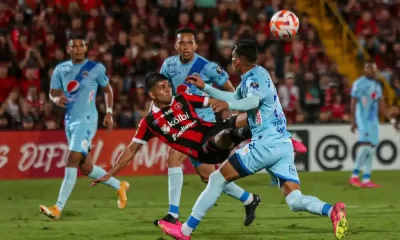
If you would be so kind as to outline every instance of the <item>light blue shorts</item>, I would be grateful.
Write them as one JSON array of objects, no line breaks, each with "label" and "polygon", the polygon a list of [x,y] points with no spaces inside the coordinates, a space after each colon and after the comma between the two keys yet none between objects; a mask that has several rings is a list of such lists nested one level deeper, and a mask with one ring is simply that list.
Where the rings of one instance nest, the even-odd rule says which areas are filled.
[{"label": "light blue shorts", "polygon": [[69,148],[70,151],[79,152],[83,154],[83,155],[87,155],[89,151],[93,137],[94,137],[97,130],[97,124],[94,124],[83,123],[79,124],[75,124],[71,126],[67,126],[65,129],[68,142]]},{"label": "light blue shorts", "polygon": [[365,126],[359,125],[361,126],[357,126],[358,141],[361,143],[369,143],[375,146],[379,144],[379,125],[373,125]]},{"label": "light blue shorts", "polygon": [[[215,114],[211,114],[207,113],[209,114],[199,114],[199,117],[205,121],[210,122],[216,122]],[[203,163],[198,162],[196,159],[189,157],[190,160],[193,166],[194,167],[196,168],[200,166]]]},{"label": "light blue shorts", "polygon": [[279,181],[288,181],[300,184],[300,182],[294,161],[294,150],[291,142],[283,142],[272,144],[261,140],[259,141],[253,141],[242,148],[238,149],[229,159],[229,161],[239,174],[243,177],[253,174],[265,168],[269,174],[275,179]]}]

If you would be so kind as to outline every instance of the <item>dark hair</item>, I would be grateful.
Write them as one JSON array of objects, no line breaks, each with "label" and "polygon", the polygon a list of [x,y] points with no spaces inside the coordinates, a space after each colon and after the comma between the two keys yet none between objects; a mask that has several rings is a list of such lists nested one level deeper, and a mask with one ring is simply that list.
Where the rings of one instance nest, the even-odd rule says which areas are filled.
[{"label": "dark hair", "polygon": [[186,27],[184,27],[179,29],[175,32],[175,36],[177,36],[179,34],[191,34],[195,36],[196,36],[195,31],[193,29]]},{"label": "dark hair", "polygon": [[254,41],[246,39],[238,42],[234,47],[234,51],[238,57],[242,56],[248,61],[253,63],[257,61],[258,55],[258,47],[255,41]]},{"label": "dark hair", "polygon": [[364,63],[364,65],[370,64],[373,65],[377,63],[373,60],[371,59],[370,59],[369,60],[365,60]]},{"label": "dark hair", "polygon": [[168,77],[163,74],[156,72],[152,72],[154,73],[150,73],[145,79],[145,89],[148,91],[158,82],[165,80],[168,80]]},{"label": "dark hair", "polygon": [[68,42],[72,40],[85,40],[85,36],[83,34],[75,33],[77,34],[73,34],[68,38]]}]

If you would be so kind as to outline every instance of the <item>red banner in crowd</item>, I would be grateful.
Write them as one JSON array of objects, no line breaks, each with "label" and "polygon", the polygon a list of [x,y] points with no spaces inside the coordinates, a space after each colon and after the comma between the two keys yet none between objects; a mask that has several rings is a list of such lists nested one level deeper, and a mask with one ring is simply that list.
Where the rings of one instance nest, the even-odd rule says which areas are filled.
[{"label": "red banner in crowd", "polygon": [[[43,131],[23,132],[0,132],[0,179],[16,179],[39,178],[58,178],[64,176],[64,169],[68,152],[68,147],[64,131]],[[102,130],[98,131],[92,143],[91,151],[93,160],[95,164],[109,170],[116,161],[118,157],[130,142],[135,132],[132,128],[127,130],[116,130],[109,132]],[[167,156],[169,147],[157,139],[152,139],[148,145],[143,146],[135,158],[119,175],[126,176],[163,175],[167,173]],[[196,173],[189,160],[184,161],[184,170],[185,174]]]}]

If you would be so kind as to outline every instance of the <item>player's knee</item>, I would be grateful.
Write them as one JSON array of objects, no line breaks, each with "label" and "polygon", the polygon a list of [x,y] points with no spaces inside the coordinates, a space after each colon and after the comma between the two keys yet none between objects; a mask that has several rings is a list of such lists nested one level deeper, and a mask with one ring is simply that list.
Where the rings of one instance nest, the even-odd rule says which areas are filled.
[{"label": "player's knee", "polygon": [[81,163],[82,159],[87,156],[85,156],[81,153],[73,151],[70,151],[67,159],[67,163],[66,166],[69,167],[74,167],[78,168]]},{"label": "player's knee", "polygon": [[291,211],[295,212],[304,211],[305,207],[304,209],[305,204],[303,201],[303,197],[302,193],[298,190],[294,190],[296,191],[292,191],[286,198],[286,201]]},{"label": "player's knee", "polygon": [[235,145],[239,145],[242,142],[249,139],[252,136],[250,128],[247,125],[246,127],[230,129],[229,133],[229,137],[231,140]]},{"label": "player's knee", "polygon": [[214,141],[215,145],[221,148],[230,148],[233,143],[231,137],[231,129],[225,129],[220,132],[214,137]]},{"label": "player's knee", "polygon": [[213,173],[215,171],[215,167],[211,165],[205,164],[199,165],[196,169],[197,172],[200,177],[200,178],[203,182],[207,184],[209,182],[209,178],[212,172]]},{"label": "player's knee", "polygon": [[168,157],[167,161],[168,165],[169,168],[176,167],[180,167],[182,163],[187,157],[187,156],[178,152],[174,151],[170,151]]},{"label": "player's knee", "polygon": [[221,185],[221,186],[225,184],[226,184],[227,181],[226,180],[222,174],[219,170],[218,170],[214,171],[214,172],[210,174],[209,179],[209,184],[211,183],[217,185]]},{"label": "player's knee", "polygon": [[81,166],[80,169],[82,174],[86,176],[88,176],[91,172],[92,171],[86,168]]},{"label": "player's knee", "polygon": [[200,176],[201,181],[206,184],[208,184],[209,180],[209,178],[207,177]]}]

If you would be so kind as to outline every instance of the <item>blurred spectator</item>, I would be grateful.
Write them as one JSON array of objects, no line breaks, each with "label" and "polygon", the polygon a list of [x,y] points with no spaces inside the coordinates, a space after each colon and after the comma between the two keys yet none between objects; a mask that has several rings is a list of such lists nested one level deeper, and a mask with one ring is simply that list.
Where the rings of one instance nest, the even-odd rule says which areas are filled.
[{"label": "blurred spectator", "polygon": [[299,90],[297,86],[295,85],[294,74],[290,73],[289,72],[286,76],[284,84],[279,86],[278,91],[279,98],[283,108],[286,117],[289,124],[293,124],[296,120],[296,116],[299,108],[299,102],[298,104],[299,96]]},{"label": "blurred spectator", "polygon": [[[109,79],[114,91],[115,103],[114,109],[115,127],[128,128],[137,126],[139,118],[147,114],[150,102],[143,88],[143,81],[149,72],[159,70],[164,60],[175,53],[174,45],[175,39],[174,33],[178,27],[190,27],[196,30],[197,53],[219,64],[228,72],[231,81],[236,87],[240,82],[240,77],[231,67],[231,52],[234,44],[238,39],[249,38],[256,40],[260,54],[258,64],[268,69],[275,85],[290,123],[315,122],[320,120],[319,115],[327,101],[331,101],[331,119],[340,119],[348,111],[347,107],[341,108],[342,104],[347,104],[347,91],[340,102],[334,96],[348,90],[343,77],[337,72],[337,68],[327,57],[315,31],[309,23],[307,14],[300,16],[302,23],[297,37],[291,41],[270,41],[269,21],[273,14],[280,9],[287,9],[295,11],[293,4],[283,0],[262,1],[200,0],[109,1],[87,0],[83,1],[35,1],[24,5],[0,3],[0,104],[0,129],[44,129],[51,130],[63,127],[63,109],[54,106],[47,99],[52,72],[57,64],[68,59],[68,55],[65,51],[66,40],[71,34],[80,33],[86,34],[88,50],[87,59],[101,62],[106,68]],[[400,52],[393,36],[384,31],[399,27],[387,18],[394,13],[381,10],[379,18],[368,16],[375,11],[365,10],[362,19],[356,24],[362,36],[360,40],[378,56],[380,52],[388,54],[380,59],[382,67],[400,68]],[[378,37],[386,38],[385,42],[381,41],[376,45],[370,43],[366,28],[372,33],[385,29]],[[99,93],[96,99],[99,113],[99,127],[105,112],[104,100]],[[224,120],[230,113],[226,111],[217,117]],[[330,81],[327,89],[323,83],[327,77]],[[327,90],[333,88],[329,99],[327,100]],[[358,4],[352,3],[349,9]],[[393,87],[397,86],[397,82],[393,82]]]}]

